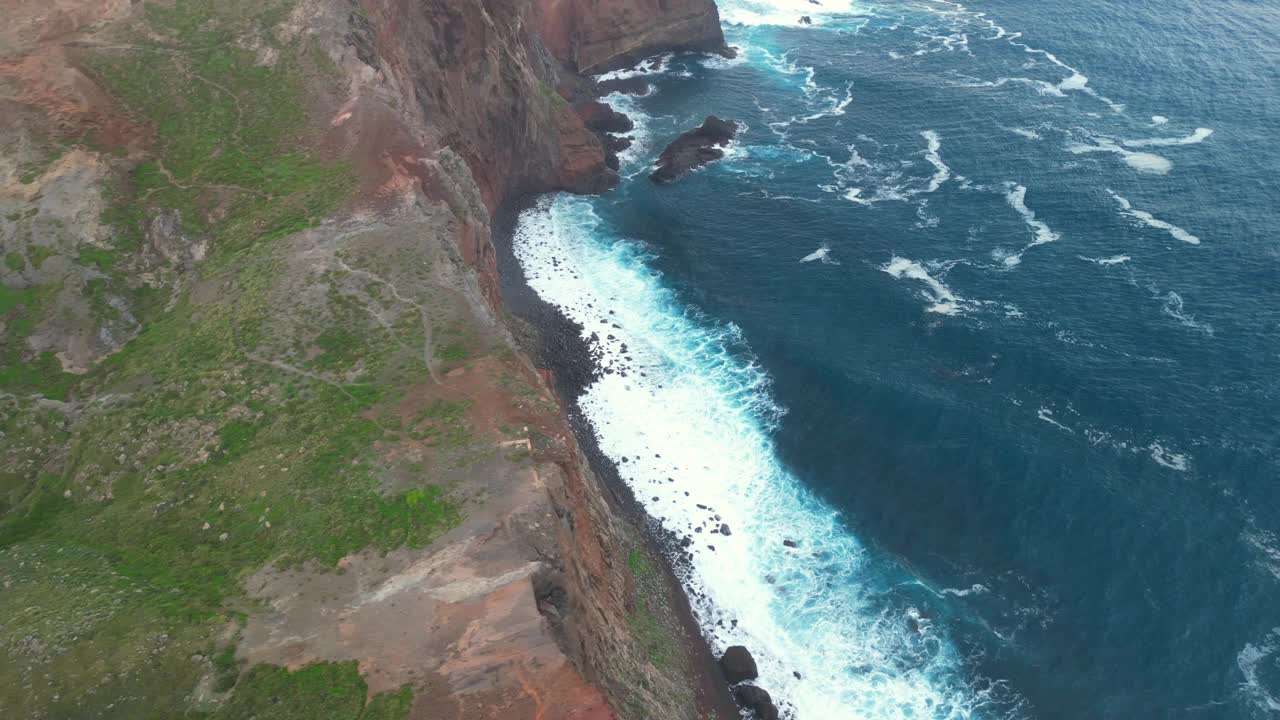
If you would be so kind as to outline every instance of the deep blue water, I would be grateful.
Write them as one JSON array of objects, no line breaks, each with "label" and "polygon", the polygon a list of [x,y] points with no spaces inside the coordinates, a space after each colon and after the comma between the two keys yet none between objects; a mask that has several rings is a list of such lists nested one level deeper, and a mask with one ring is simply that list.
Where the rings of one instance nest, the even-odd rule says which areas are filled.
[{"label": "deep blue water", "polygon": [[[600,199],[549,198],[523,220],[515,248],[535,290],[594,332],[613,370],[580,401],[609,452],[655,517],[694,538],[696,605],[714,645],[744,642],[763,656],[761,684],[786,700],[796,717],[1258,718],[1280,716],[1280,217],[1280,4],[1271,2],[975,0],[971,3],[726,0],[720,3],[728,40],[743,51],[738,61],[670,56],[645,97],[612,99],[640,122],[620,190]],[[728,158],[666,188],[647,182],[648,167],[666,142],[711,112],[745,126]],[[730,537],[709,533],[722,519],[734,528]]]}]

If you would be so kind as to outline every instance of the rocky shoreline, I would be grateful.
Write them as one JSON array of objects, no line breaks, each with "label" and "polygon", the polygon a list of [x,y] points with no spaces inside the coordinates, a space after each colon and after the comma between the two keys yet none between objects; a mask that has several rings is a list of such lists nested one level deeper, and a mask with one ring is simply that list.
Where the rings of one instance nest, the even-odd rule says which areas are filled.
[{"label": "rocky shoreline", "polygon": [[[0,704],[34,718],[66,717],[71,706],[234,719],[275,713],[282,701],[298,716],[361,717],[377,704],[388,718],[423,720],[698,720],[739,717],[739,710],[678,583],[680,545],[646,517],[576,409],[576,398],[598,371],[577,330],[526,287],[509,245],[516,212],[538,192],[600,193],[612,188],[630,120],[597,101],[601,88],[587,75],[672,50],[726,52],[713,0],[288,0],[255,9],[184,0],[152,4],[69,0],[53,12],[23,0],[14,30],[0,38],[0,127],[1,285],[0,350],[24,370],[0,398],[5,428],[58,428],[55,438],[0,433],[0,456],[22,472],[12,505],[0,503],[0,559],[40,555],[75,538],[136,557],[142,594],[122,613],[62,607],[40,573],[23,578],[0,597],[0,610],[43,607],[62,625],[111,617],[112,631],[45,643],[31,624],[0,631],[0,641],[22,648],[21,666],[0,667]],[[67,576],[92,584],[120,559],[85,554],[68,560]],[[350,714],[330,712],[312,685],[348,694]],[[113,668],[109,675],[80,672],[84,659]],[[644,93],[647,83],[620,81],[605,87]],[[26,512],[52,499],[60,515]],[[115,602],[97,586],[84,596]]]},{"label": "rocky shoreline", "polygon": [[578,398],[602,373],[588,342],[581,336],[581,327],[538,296],[528,284],[513,251],[513,233],[520,214],[534,206],[538,195],[525,195],[505,203],[493,217],[493,236],[505,309],[511,314],[508,324],[519,345],[532,358],[536,366],[546,369],[579,447],[616,511],[644,532],[644,540],[661,561],[663,579],[672,592],[679,621],[690,643],[686,650],[693,663],[699,695],[699,711],[721,720],[735,720],[740,717],[735,697],[719,661],[703,635],[680,580],[686,568],[680,564],[684,554],[680,536],[665,530],[648,515],[620,474],[616,463],[600,450],[593,429],[578,407]]},{"label": "rocky shoreline", "polygon": [[[600,480],[614,509],[644,532],[644,541],[661,561],[663,580],[676,601],[674,609],[690,643],[686,649],[695,669],[700,714],[724,719],[739,718],[741,708],[760,720],[776,720],[780,713],[767,690],[744,682],[756,679],[755,663],[746,647],[732,647],[718,658],[705,639],[681,579],[692,572],[687,562],[690,537],[667,529],[649,516],[621,475],[615,462],[600,449],[593,428],[581,412],[577,400],[605,372],[591,343],[582,336],[582,327],[545,301],[529,285],[514,253],[513,238],[520,214],[534,207],[540,194],[528,194],[505,201],[493,216],[491,227],[501,294],[510,329],[524,352],[544,371],[566,414],[567,420],[589,468]],[[676,137],[661,155],[650,180],[658,184],[671,184],[699,167],[724,157],[723,148],[733,141],[737,131],[736,123],[709,115],[701,125]],[[600,137],[608,154],[609,167],[616,171],[616,152],[630,145],[624,134],[633,128],[632,120],[591,96],[605,94],[597,83],[590,83],[587,99],[578,99],[573,108],[585,125]],[[623,84],[623,91],[642,92],[648,88],[647,82]],[[727,524],[711,532],[732,533]],[[613,80],[607,91],[617,90]]]}]

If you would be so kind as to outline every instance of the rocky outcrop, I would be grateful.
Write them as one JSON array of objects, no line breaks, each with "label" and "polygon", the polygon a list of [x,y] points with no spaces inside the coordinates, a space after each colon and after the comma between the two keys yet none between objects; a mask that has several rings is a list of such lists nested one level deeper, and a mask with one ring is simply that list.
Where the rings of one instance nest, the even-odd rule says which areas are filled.
[{"label": "rocky outcrop", "polygon": [[755,679],[759,676],[756,662],[748,649],[742,646],[730,646],[721,657],[720,664],[728,682],[732,684]]},{"label": "rocky outcrop", "polygon": [[560,60],[579,73],[593,73],[638,60],[655,52],[674,50],[725,51],[725,45],[715,0],[536,0],[541,34],[549,50]]},{"label": "rocky outcrop", "polygon": [[634,123],[625,115],[614,110],[607,104],[595,100],[584,102],[575,107],[575,111],[589,129],[599,132],[616,133],[626,133],[634,129]]},{"label": "rocky outcrop", "polygon": [[734,696],[741,707],[751,710],[758,720],[778,720],[779,712],[770,695],[767,691],[756,686],[743,684],[734,688]]},{"label": "rocky outcrop", "polygon": [[681,135],[664,149],[658,160],[657,169],[651,174],[650,179],[657,184],[668,184],[679,180],[693,170],[724,156],[722,148],[728,145],[736,136],[737,126],[731,121],[722,120],[714,116],[708,116],[702,125]]}]

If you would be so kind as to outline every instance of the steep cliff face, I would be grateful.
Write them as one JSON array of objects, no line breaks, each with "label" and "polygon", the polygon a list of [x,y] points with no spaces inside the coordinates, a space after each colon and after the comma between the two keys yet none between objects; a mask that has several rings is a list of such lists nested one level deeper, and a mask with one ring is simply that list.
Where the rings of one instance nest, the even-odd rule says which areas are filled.
[{"label": "steep cliff face", "polygon": [[711,0],[222,0],[56,0],[21,0],[18,21],[0,32],[0,327],[0,541],[0,614],[27,619],[0,629],[0,714],[37,718],[207,714],[212,717],[404,717],[437,720],[692,720],[713,715],[698,685],[696,640],[679,618],[679,590],[661,571],[636,522],[618,513],[574,438],[549,381],[521,352],[504,323],[490,217],[508,198],[535,191],[600,192],[615,184],[602,145],[556,89],[576,85],[573,68],[592,69],[655,50],[720,46]]},{"label": "steep cliff face", "polygon": [[537,0],[542,37],[553,54],[571,67],[583,73],[595,72],[623,63],[640,59],[654,52],[673,50],[719,51],[725,46],[716,5],[713,0]]},{"label": "steep cliff face", "polygon": [[508,193],[560,189],[581,192],[598,192],[611,186],[600,145],[573,117],[555,89],[558,84],[553,67],[534,29],[529,3],[518,0],[365,0],[362,4],[377,41],[376,48],[431,145],[451,148],[466,160],[490,210]]},{"label": "steep cliff face", "polygon": [[[461,258],[476,271],[478,286],[491,308],[501,310],[490,217],[505,200],[527,193],[556,190],[590,193],[611,189],[617,178],[605,165],[605,149],[556,89],[577,84],[574,68],[590,69],[667,49],[723,47],[715,4],[709,0],[526,2],[512,0],[360,0],[364,13],[353,17],[348,46],[367,46],[360,61],[376,71],[368,90],[343,107],[353,114],[345,133],[366,137],[363,152],[386,159],[370,166],[372,188],[402,187],[397,177],[413,181],[399,192],[417,192],[451,210]],[[540,464],[532,475],[555,521],[505,550],[525,567],[535,558],[536,608],[515,600],[515,607],[542,614],[570,663],[541,644],[508,643],[504,660],[489,649],[446,666],[469,668],[454,678],[442,671],[446,687],[464,687],[480,669],[505,676],[467,702],[444,701],[445,717],[524,717],[523,706],[536,708],[538,718],[690,718],[717,713],[696,680],[697,652],[689,628],[678,619],[679,589],[661,573],[637,526],[617,514],[560,412],[537,420],[552,442],[532,447]],[[398,128],[389,134],[385,123],[359,121],[384,103],[399,114]],[[513,607],[507,594],[489,604],[487,613]],[[490,641],[501,634],[476,627],[468,632]],[[369,146],[369,137],[384,138],[383,147]],[[540,391],[551,395],[549,380],[543,377]],[[545,512],[536,503],[521,514]]]}]

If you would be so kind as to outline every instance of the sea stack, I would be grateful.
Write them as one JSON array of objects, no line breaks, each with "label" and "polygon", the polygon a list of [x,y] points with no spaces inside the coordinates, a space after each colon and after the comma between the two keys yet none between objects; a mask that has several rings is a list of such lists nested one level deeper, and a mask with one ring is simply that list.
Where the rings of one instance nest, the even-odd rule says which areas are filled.
[{"label": "sea stack", "polygon": [[724,154],[723,147],[727,146],[736,136],[738,126],[732,121],[723,120],[713,115],[707,117],[699,127],[685,132],[666,147],[658,159],[657,168],[649,177],[655,184],[669,184],[682,178],[692,170],[722,158]]}]

